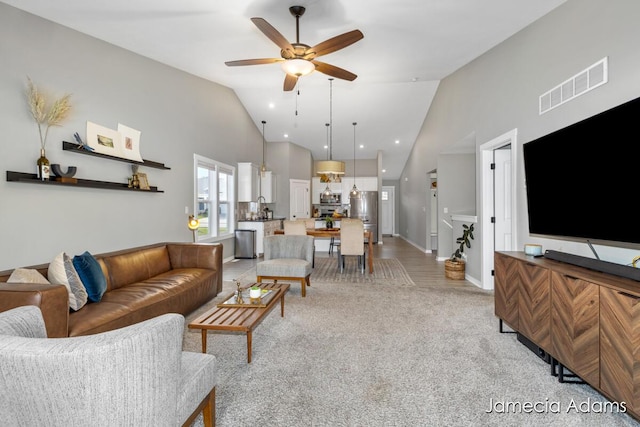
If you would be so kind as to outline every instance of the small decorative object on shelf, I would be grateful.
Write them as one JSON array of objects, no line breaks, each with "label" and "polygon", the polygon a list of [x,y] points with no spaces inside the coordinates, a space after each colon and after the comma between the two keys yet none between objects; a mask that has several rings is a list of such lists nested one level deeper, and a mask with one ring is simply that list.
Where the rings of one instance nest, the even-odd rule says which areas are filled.
[{"label": "small decorative object on shelf", "polygon": [[39,179],[45,181],[49,181],[49,163],[45,153],[47,136],[51,126],[60,126],[62,122],[67,116],[71,108],[69,100],[71,95],[67,94],[56,100],[51,105],[47,105],[46,97],[39,91],[30,78],[28,78],[27,92],[26,93],[30,112],[37,124],[39,133],[41,149],[40,156],[37,161],[37,174]]},{"label": "small decorative object on shelf", "polygon": [[72,183],[74,184],[78,182],[74,176],[77,171],[77,167],[73,166],[69,166],[66,172],[63,172],[59,164],[51,164],[51,172],[56,176],[55,180],[58,181],[68,183]]},{"label": "small decorative object on shelf", "polygon": [[80,135],[76,132],[75,134],[74,132],[74,138],[78,143],[77,149],[84,149],[88,151],[94,151],[94,148],[88,145],[81,139]]},{"label": "small decorative object on shelf", "polygon": [[138,165],[131,165],[132,175],[130,183],[130,187],[132,188],[136,188],[136,189],[140,188],[140,183],[138,175],[138,171],[139,167]]},{"label": "small decorative object on shelf", "polygon": [[46,157],[44,148],[41,148],[40,152],[40,156],[37,161],[37,173],[38,179],[44,181],[48,181],[50,177],[50,168],[49,161]]}]

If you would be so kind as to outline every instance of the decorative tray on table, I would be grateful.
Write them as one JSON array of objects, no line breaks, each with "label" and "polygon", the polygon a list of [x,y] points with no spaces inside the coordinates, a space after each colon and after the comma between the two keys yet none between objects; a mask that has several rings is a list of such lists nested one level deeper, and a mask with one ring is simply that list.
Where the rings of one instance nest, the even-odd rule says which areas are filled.
[{"label": "decorative tray on table", "polygon": [[274,290],[270,290],[262,289],[262,294],[260,298],[250,298],[248,288],[242,292],[242,300],[240,303],[238,300],[235,292],[233,293],[222,302],[217,304],[218,307],[243,307],[260,308],[264,308],[275,295],[276,292]]}]

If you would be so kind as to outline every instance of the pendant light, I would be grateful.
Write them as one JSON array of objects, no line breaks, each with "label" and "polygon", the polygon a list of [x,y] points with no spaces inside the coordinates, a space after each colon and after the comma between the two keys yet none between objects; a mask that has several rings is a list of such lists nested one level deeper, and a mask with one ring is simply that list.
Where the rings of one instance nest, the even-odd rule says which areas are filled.
[{"label": "pendant light", "polygon": [[332,88],[333,78],[329,78],[330,86],[330,96],[329,101],[330,111],[329,144],[329,159],[325,161],[321,161],[317,163],[317,174],[335,175],[336,176],[343,175],[345,172],[345,166],[344,162],[338,161],[334,161],[332,158],[332,100]]},{"label": "pendant light", "polygon": [[353,187],[350,192],[350,198],[357,199],[359,199],[361,195],[360,191],[357,189],[356,182],[356,176],[357,178],[356,169],[356,128],[357,122],[353,122],[353,131],[354,135],[353,140],[353,159],[354,179],[354,183]]},{"label": "pendant light", "polygon": [[[329,131],[330,123],[326,123],[325,126],[326,126],[327,144],[327,161],[329,158]],[[322,193],[322,195],[327,196],[331,196],[332,192],[329,186],[329,180],[330,182],[329,178],[327,181],[327,185],[325,189]]]},{"label": "pendant light", "polygon": [[266,175],[267,170],[265,162],[265,152],[266,148],[265,137],[265,127],[266,121],[263,120],[261,123],[262,123],[262,152],[263,150],[262,159],[262,163],[260,169],[260,174],[263,179]]}]

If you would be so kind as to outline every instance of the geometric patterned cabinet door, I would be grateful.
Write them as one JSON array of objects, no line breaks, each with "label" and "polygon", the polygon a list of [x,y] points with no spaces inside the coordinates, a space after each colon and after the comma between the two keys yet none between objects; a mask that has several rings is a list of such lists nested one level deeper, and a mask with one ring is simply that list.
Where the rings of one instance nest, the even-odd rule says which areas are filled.
[{"label": "geometric patterned cabinet door", "polygon": [[519,283],[518,308],[518,331],[547,352],[551,354],[550,325],[550,271],[547,269],[528,262],[518,262],[518,279]]},{"label": "geometric patterned cabinet door", "polygon": [[553,350],[555,359],[562,360],[566,367],[592,385],[598,388],[600,376],[599,362],[599,286],[592,283],[556,272],[552,272],[551,289],[552,310],[551,319]]},{"label": "geometric patterned cabinet door", "polygon": [[514,330],[518,329],[518,271],[517,266],[518,262],[515,258],[501,254],[496,252],[494,256],[494,269],[495,273],[494,282],[494,292],[495,314],[499,319],[501,319]]},{"label": "geometric patterned cabinet door", "polygon": [[640,298],[608,288],[600,287],[600,347],[601,367],[600,388],[618,401],[623,401],[627,403],[627,407],[636,413],[640,413]]}]

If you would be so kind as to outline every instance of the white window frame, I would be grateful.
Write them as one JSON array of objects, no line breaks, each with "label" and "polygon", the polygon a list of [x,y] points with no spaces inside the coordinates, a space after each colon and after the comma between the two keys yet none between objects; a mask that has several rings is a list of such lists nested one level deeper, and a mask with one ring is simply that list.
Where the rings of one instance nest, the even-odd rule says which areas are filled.
[{"label": "white window frame", "polygon": [[[204,235],[199,232],[196,233],[196,242],[217,241],[233,237],[235,229],[235,181],[236,169],[237,168],[194,153],[194,183],[193,192],[194,198],[193,209],[194,215],[198,215],[200,203],[205,203],[210,205],[208,220],[210,224],[215,224],[215,227],[207,226],[208,233]],[[198,193],[198,168],[206,168],[214,178],[212,186],[215,188],[209,192],[209,198],[201,199]],[[227,201],[219,201],[219,185],[221,172],[229,176],[227,184]],[[219,216],[220,206],[227,206],[227,230],[220,233],[220,220]],[[215,198],[210,195],[215,193]]]}]

